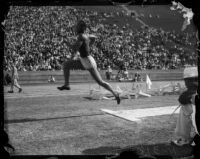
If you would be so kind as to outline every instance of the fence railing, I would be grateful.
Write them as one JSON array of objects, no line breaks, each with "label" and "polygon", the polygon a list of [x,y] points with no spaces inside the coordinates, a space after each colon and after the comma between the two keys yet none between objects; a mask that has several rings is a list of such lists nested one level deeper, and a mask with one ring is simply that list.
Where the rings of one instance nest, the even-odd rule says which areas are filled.
[{"label": "fence railing", "polygon": [[[24,85],[29,84],[44,84],[48,83],[48,77],[52,75],[55,79],[57,84],[58,83],[63,83],[64,81],[63,71],[39,71],[37,72],[19,72],[19,76],[20,80],[19,79],[20,84]],[[154,81],[165,81],[182,80],[183,74],[183,70],[129,70],[129,76],[130,78],[134,78],[135,73],[138,72],[141,76],[144,81],[147,73],[148,74],[151,80]],[[88,71],[71,71],[70,74],[70,81],[71,83],[75,83],[94,82]],[[107,71],[100,71],[101,74],[103,79],[106,80],[106,77],[105,72]],[[116,70],[115,69],[112,73],[116,75],[118,71]],[[115,81],[117,80],[112,80]]]}]

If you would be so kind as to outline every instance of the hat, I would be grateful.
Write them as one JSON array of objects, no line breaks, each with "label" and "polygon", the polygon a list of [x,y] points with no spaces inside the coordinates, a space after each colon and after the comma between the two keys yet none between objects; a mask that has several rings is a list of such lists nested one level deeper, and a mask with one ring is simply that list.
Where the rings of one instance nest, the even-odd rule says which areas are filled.
[{"label": "hat", "polygon": [[184,70],[183,74],[183,78],[189,78],[198,77],[198,72],[197,67],[186,67]]}]

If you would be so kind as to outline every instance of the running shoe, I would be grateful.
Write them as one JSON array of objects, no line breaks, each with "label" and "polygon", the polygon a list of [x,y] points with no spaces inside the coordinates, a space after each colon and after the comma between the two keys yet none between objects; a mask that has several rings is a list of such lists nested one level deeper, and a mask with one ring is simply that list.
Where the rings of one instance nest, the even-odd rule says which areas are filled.
[{"label": "running shoe", "polygon": [[19,88],[19,91],[17,92],[21,93],[22,92],[22,88]]},{"label": "running shoe", "polygon": [[68,86],[60,86],[62,87],[58,87],[56,88],[62,91],[63,90],[70,90],[70,87]]},{"label": "running shoe", "polygon": [[8,93],[14,93],[14,91],[8,91]]}]

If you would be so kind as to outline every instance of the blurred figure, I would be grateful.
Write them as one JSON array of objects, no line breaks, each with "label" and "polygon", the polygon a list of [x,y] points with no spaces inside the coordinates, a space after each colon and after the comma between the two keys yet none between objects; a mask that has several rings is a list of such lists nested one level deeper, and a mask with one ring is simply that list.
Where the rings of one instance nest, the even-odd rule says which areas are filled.
[{"label": "blurred figure", "polygon": [[127,68],[126,63],[122,62],[120,66],[119,65],[119,70],[117,74],[116,79],[120,80],[118,81],[128,80],[129,78],[129,73]]},{"label": "blurred figure", "polygon": [[9,151],[10,153],[10,151],[14,152],[15,150],[15,149],[9,142],[9,137],[6,131],[2,129],[1,131],[0,129],[0,139],[1,143],[0,146],[1,144],[0,149],[0,154],[5,157],[2,158],[7,159],[11,158]]},{"label": "blurred figure", "polygon": [[142,77],[141,76],[138,72],[136,72],[134,78],[134,82],[138,82],[143,81]]},{"label": "blurred figure", "polygon": [[111,65],[109,65],[106,71],[106,78],[107,80],[111,80],[112,74],[112,68],[109,66]]},{"label": "blurred figure", "polygon": [[55,83],[55,79],[53,75],[51,75],[50,77],[49,75],[48,82],[49,83]]},{"label": "blurred figure", "polygon": [[141,78],[141,74],[138,74],[138,81],[141,81],[139,82],[143,81],[142,76]]},{"label": "blurred figure", "polygon": [[119,80],[123,78],[123,74],[125,66],[124,62],[122,60],[119,64],[119,69],[117,75],[116,74],[116,79]]},{"label": "blurred figure", "polygon": [[22,92],[22,88],[21,87],[18,83],[19,78],[18,73],[15,62],[11,62],[11,87],[10,91],[7,92],[10,93],[14,93],[14,85],[17,89],[18,87],[18,92],[21,93]]},{"label": "blurred figure", "polygon": [[189,68],[185,68],[184,73],[183,73],[185,85],[187,89],[186,91],[185,91],[180,95],[178,100],[181,106],[180,111],[176,125],[175,132],[177,139],[172,141],[172,143],[178,146],[182,146],[187,144],[191,144],[193,140],[193,136],[191,136],[192,124],[191,116],[193,112],[193,108],[192,97],[196,94],[198,85],[198,74],[197,67],[187,67]]},{"label": "blurred figure", "polygon": [[128,81],[129,77],[129,71],[128,73],[127,67],[125,67],[123,72],[124,78],[125,79],[127,79]]},{"label": "blurred figure", "polygon": [[138,75],[139,75],[137,71],[134,76],[134,82],[138,82]]}]

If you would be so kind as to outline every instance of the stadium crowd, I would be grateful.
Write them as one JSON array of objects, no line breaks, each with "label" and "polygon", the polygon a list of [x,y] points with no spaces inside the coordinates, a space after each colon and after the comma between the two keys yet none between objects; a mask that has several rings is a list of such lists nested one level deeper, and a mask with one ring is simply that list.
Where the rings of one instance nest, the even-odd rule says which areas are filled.
[{"label": "stadium crowd", "polygon": [[106,69],[109,64],[112,69],[119,69],[117,68],[125,63],[128,69],[173,69],[182,67],[187,64],[190,65],[196,65],[197,61],[197,55],[194,50],[192,39],[195,35],[191,33],[179,34],[172,31],[171,32],[167,32],[161,29],[151,28],[147,28],[133,29],[128,23],[121,26],[114,24],[105,23],[105,18],[111,18],[115,16],[128,16],[122,13],[116,12],[103,13],[105,12],[90,11],[82,8],[75,8],[67,6],[42,6],[38,7],[18,6],[11,6],[7,19],[4,23],[5,31],[6,33],[5,38],[4,69],[10,71],[10,61],[15,61],[17,64],[16,68],[20,71],[58,70],[61,70],[63,61],[69,59],[71,56],[71,51],[68,46],[75,41],[74,24],[80,19],[85,20],[89,26],[87,33],[94,34],[98,37],[92,48],[92,54],[96,60],[99,69]]}]

